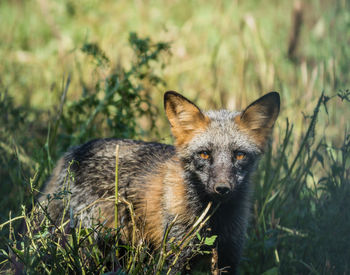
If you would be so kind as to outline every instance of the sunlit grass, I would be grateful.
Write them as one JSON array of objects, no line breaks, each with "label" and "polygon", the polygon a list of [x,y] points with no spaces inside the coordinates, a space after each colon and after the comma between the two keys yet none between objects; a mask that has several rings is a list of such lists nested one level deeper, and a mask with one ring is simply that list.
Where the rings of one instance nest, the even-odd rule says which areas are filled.
[{"label": "sunlit grass", "polygon": [[[22,3],[3,1],[1,5],[1,18],[7,24],[1,24],[0,35],[5,38],[0,50],[0,54],[5,62],[0,67],[3,85],[11,88],[9,92],[19,91],[15,98],[18,103],[25,102],[36,108],[47,109],[57,104],[57,87],[61,78],[68,72],[73,72],[71,88],[68,98],[76,98],[81,92],[81,81],[91,84],[91,79],[96,79],[90,59],[82,56],[79,50],[85,42],[98,43],[110,58],[112,67],[130,62],[127,58],[129,51],[125,42],[130,31],[159,40],[171,42],[173,55],[164,73],[168,88],[178,90],[197,99],[200,105],[209,107],[216,106],[234,109],[242,107],[258,96],[271,90],[278,90],[282,94],[283,110],[282,117],[296,116],[294,122],[298,130],[302,130],[303,116],[297,110],[312,110],[317,98],[322,90],[334,93],[345,84],[342,71],[345,56],[350,54],[345,45],[338,47],[339,38],[347,32],[346,26],[349,15],[346,2],[337,1],[335,5],[321,4],[317,1],[305,4],[303,10],[304,19],[297,51],[298,61],[294,63],[287,58],[288,41],[292,23],[293,1],[277,1],[268,5],[254,1],[224,1],[220,2],[184,1],[167,2],[161,1],[153,1],[146,3],[139,1],[84,1],[84,5],[73,1],[54,2],[45,0],[37,1],[30,0]],[[154,99],[159,100],[161,95],[155,92]],[[334,114],[334,119],[338,120],[341,114]],[[332,23],[334,27],[331,31],[327,26]],[[344,128],[346,122],[339,121]]]},{"label": "sunlit grass", "polygon": [[[349,177],[349,83],[348,79],[350,51],[348,44],[350,17],[349,2],[340,0],[330,2],[318,0],[305,1],[301,7],[302,17],[300,37],[293,58],[287,55],[296,1],[172,1],[105,1],[89,0],[81,2],[66,0],[58,1],[38,0],[18,1],[0,0],[0,108],[0,165],[1,190],[5,195],[1,200],[1,224],[21,214],[21,204],[31,202],[33,186],[38,189],[49,175],[56,160],[68,147],[92,138],[114,136],[171,142],[168,125],[162,110],[162,96],[166,89],[179,91],[206,109],[217,108],[241,109],[264,93],[275,89],[281,96],[281,113],[275,128],[273,142],[261,164],[255,180],[256,188],[253,213],[242,270],[250,273],[275,272],[327,274],[331,272],[348,272],[346,248],[342,239],[346,239],[349,219],[346,212]],[[142,38],[170,43],[171,55],[162,54],[147,67],[138,66],[140,60],[128,41],[130,31],[134,31]],[[139,93],[150,105],[142,105],[143,111],[148,110],[151,116],[140,118],[142,112],[132,104],[132,94]],[[114,93],[121,94],[124,88],[128,93],[121,106],[126,107],[124,116],[116,116],[118,97],[108,97]],[[124,82],[120,89],[113,90],[113,81],[117,74],[121,78],[130,72],[130,83]],[[14,227],[4,226],[1,236],[8,230],[13,234]],[[3,238],[0,246],[5,247],[8,240]],[[153,82],[153,76],[157,76],[159,81]],[[140,80],[144,72],[148,77]],[[95,48],[99,54],[91,54]]]}]

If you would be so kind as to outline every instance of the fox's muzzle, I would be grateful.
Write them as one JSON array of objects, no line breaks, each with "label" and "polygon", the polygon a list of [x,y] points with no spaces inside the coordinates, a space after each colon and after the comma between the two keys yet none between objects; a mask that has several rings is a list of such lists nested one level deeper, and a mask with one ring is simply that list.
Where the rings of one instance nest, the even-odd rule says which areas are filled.
[{"label": "fox's muzzle", "polygon": [[215,183],[214,190],[218,195],[226,195],[231,191],[231,187],[227,184],[221,182],[216,184]]}]

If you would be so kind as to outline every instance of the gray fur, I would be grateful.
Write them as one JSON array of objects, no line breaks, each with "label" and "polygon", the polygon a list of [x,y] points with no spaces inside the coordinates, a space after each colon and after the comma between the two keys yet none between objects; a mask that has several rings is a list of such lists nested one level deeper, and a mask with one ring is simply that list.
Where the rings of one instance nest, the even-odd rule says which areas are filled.
[{"label": "gray fur", "polygon": [[[190,227],[196,218],[206,206],[209,201],[221,204],[217,211],[208,224],[212,235],[217,235],[218,263],[219,268],[227,268],[228,274],[236,274],[237,268],[242,250],[249,212],[249,201],[251,190],[250,177],[254,170],[262,150],[248,133],[240,130],[239,126],[235,124],[235,118],[243,114],[239,112],[232,112],[225,110],[204,112],[204,116],[209,117],[210,121],[205,131],[198,133],[187,143],[183,146],[176,147],[169,145],[130,140],[110,139],[98,139],[74,148],[63,156],[43,192],[48,193],[57,193],[66,187],[71,192],[70,205],[76,214],[80,212],[80,216],[85,226],[90,226],[93,218],[98,216],[98,208],[106,204],[102,199],[114,196],[115,166],[115,146],[120,144],[119,159],[119,195],[133,203],[138,220],[139,230],[148,218],[144,216],[142,205],[146,201],[151,204],[154,198],[149,198],[145,191],[157,175],[166,174],[168,167],[177,167],[179,172],[176,177],[183,180],[185,188],[185,198],[175,198],[175,202],[184,200],[188,202],[185,217],[177,222],[169,234],[179,240]],[[174,217],[171,201],[174,197],[172,193],[176,178],[164,180],[161,187],[162,192],[161,205],[156,206],[161,209],[162,217],[160,224],[163,233],[166,226]],[[55,221],[59,221],[63,212],[64,205],[61,200],[55,200],[49,204],[49,213]],[[172,96],[178,101],[172,102],[171,109],[182,101],[195,105],[175,92],[167,92],[165,96],[165,102],[170,101]],[[125,226],[126,232],[130,231],[130,217],[127,210],[123,206],[120,210],[121,223]],[[189,249],[182,254],[182,261],[177,268],[181,270],[181,265],[191,255]],[[246,157],[242,160],[234,159],[237,152],[244,152]],[[210,158],[206,160],[200,157],[201,152],[209,152]],[[223,195],[216,191],[218,186],[224,186],[226,191]],[[97,200],[103,201],[87,209],[86,208]],[[115,216],[108,216],[103,218],[111,222]],[[46,195],[40,197],[41,202],[45,201]],[[114,202],[108,202],[111,208]],[[67,177],[70,173],[75,178]],[[274,108],[279,108],[276,103]]]}]

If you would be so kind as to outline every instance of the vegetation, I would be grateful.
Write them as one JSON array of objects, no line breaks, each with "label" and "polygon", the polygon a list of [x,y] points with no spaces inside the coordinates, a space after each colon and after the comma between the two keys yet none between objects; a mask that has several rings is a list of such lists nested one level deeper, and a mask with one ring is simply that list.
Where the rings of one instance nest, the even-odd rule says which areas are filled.
[{"label": "vegetation", "polygon": [[[150,255],[144,243],[123,248],[126,256],[120,260],[115,253],[121,248],[111,241],[107,247],[98,247],[91,235],[105,238],[118,237],[118,231],[103,231],[103,223],[89,229],[72,226],[53,227],[43,208],[35,204],[34,199],[61,154],[70,147],[96,137],[122,137],[171,142],[164,114],[160,112],[163,91],[172,89],[182,92],[201,106],[216,108],[240,109],[251,101],[272,89],[280,92],[282,103],[281,115],[275,129],[273,141],[261,162],[254,180],[255,187],[252,214],[241,270],[241,274],[350,274],[349,230],[350,160],[349,104],[350,96],[348,78],[350,52],[349,48],[350,2],[345,0],[328,1],[314,0],[303,3],[299,1],[173,1],[103,1],[87,0],[82,3],[69,0],[54,1],[40,0],[5,0],[0,2],[0,126],[0,184],[2,194],[0,204],[1,272],[24,270],[28,273],[57,272],[95,273],[122,272],[132,274],[165,272],[164,256],[179,251],[175,244],[164,254]],[[24,220],[30,230],[21,240],[15,234]],[[43,221],[38,222],[38,216],[45,217]],[[213,240],[202,240],[208,245]],[[191,237],[202,238],[193,233]]]}]

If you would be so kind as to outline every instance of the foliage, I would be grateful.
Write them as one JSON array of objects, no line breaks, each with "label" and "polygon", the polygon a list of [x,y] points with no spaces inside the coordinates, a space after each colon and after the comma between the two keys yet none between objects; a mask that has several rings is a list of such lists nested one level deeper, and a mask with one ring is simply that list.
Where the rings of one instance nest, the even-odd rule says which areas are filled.
[{"label": "foliage", "polygon": [[27,132],[28,128],[34,128],[32,125],[26,124],[26,116],[32,113],[31,111],[24,107],[19,107],[15,106],[13,99],[9,94],[7,90],[3,90],[0,94],[0,108],[2,111],[0,115],[0,145],[0,172],[2,196],[0,206],[1,206],[0,217],[1,221],[7,220],[10,211],[17,210],[19,207],[18,203],[25,201],[29,198],[27,191],[26,176],[34,172],[35,164],[32,159],[35,155],[29,156],[24,148],[31,146],[37,146],[36,142],[29,138]]},{"label": "foliage", "polygon": [[[248,235],[248,243],[245,260],[242,265],[242,271],[257,274],[265,272],[288,274],[347,274],[350,270],[349,264],[350,256],[347,245],[350,240],[347,233],[350,227],[349,213],[345,210],[349,205],[347,198],[350,194],[349,170],[350,166],[350,133],[346,130],[342,145],[338,148],[331,144],[324,137],[317,141],[317,120],[323,107],[325,111],[330,98],[322,94],[314,110],[313,115],[309,117],[309,122],[307,130],[298,146],[296,155],[293,159],[288,158],[295,143],[293,139],[293,127],[286,121],[287,126],[282,143],[278,144],[275,153],[270,147],[260,167],[255,179],[256,184],[253,220]],[[338,97],[343,98],[345,94],[339,93]]]},{"label": "foliage", "polygon": [[[123,138],[134,138],[141,135],[145,135],[145,130],[138,126],[138,119],[146,116],[149,122],[149,129],[154,131],[155,121],[157,110],[155,106],[151,101],[150,86],[154,88],[165,83],[154,71],[154,62],[161,62],[160,58],[163,53],[168,51],[169,44],[161,42],[153,44],[149,38],[142,39],[138,37],[136,33],[131,33],[129,37],[129,43],[134,52],[134,58],[129,69],[120,67],[114,68],[110,74],[102,80],[98,81],[93,89],[89,89],[84,86],[82,97],[78,100],[69,104],[67,111],[63,113],[62,122],[68,145],[80,143],[88,138],[97,137],[104,133],[105,136],[111,136]],[[82,48],[82,51],[93,58],[96,62],[98,68],[108,64],[109,60],[96,43],[85,43]],[[79,129],[75,128],[79,125]]]},{"label": "foliage", "polygon": [[[69,147],[93,138],[110,136],[134,138],[154,129],[155,117],[157,109],[151,101],[151,96],[148,89],[151,83],[154,87],[163,85],[164,81],[154,72],[155,64],[161,63],[161,56],[167,53],[168,47],[167,43],[152,43],[149,38],[141,39],[135,33],[131,33],[129,41],[131,47],[134,51],[134,61],[130,69],[116,68],[102,80],[98,80],[93,89],[87,89],[83,84],[83,92],[81,97],[76,100],[65,102],[71,81],[71,75],[64,81],[60,90],[61,95],[59,105],[53,113],[45,126],[41,125],[44,114],[38,115],[30,108],[16,107],[11,96],[6,90],[1,93],[0,104],[4,112],[0,118],[3,126],[0,138],[0,149],[2,153],[0,174],[4,180],[2,184],[3,192],[12,191],[8,197],[9,201],[2,201],[6,206],[1,215],[2,220],[6,219],[9,209],[13,209],[15,213],[19,213],[20,205],[30,199],[30,193],[28,182],[30,177],[36,172],[34,185],[38,190],[52,170],[53,162]],[[83,44],[82,51],[92,56],[93,60],[97,61],[94,66],[97,71],[102,65],[99,60],[108,60],[97,44]],[[36,148],[30,158],[27,154],[29,148]],[[138,122],[142,117],[147,126],[141,127]],[[37,121],[30,123],[27,119],[33,115]]]},{"label": "foliage", "polygon": [[[27,267],[28,273],[55,267],[57,271],[91,271],[97,268],[102,272],[118,272],[118,260],[115,256],[116,245],[100,248],[91,235],[109,236],[117,233],[102,230],[103,224],[98,224],[87,231],[75,226],[56,230],[47,218],[42,225],[36,223],[36,213],[44,211],[33,206],[33,198],[49,175],[56,160],[67,148],[92,138],[113,136],[125,138],[163,139],[170,134],[164,118],[158,112],[166,81],[168,89],[177,89],[202,106],[209,108],[241,108],[263,93],[273,89],[281,93],[282,107],[272,143],[261,162],[254,179],[255,185],[252,214],[241,270],[242,274],[349,274],[350,253],[348,249],[350,224],[349,213],[349,123],[347,119],[350,115],[348,81],[350,51],[348,45],[350,17],[349,1],[302,1],[300,36],[292,59],[287,54],[289,35],[293,30],[294,1],[214,1],[210,2],[181,0],[171,2],[156,0],[151,3],[127,1],[104,1],[86,0],[83,5],[71,0],[53,1],[24,1],[2,0],[0,4],[0,107],[0,184],[2,195],[0,202],[0,224],[6,223],[0,232],[2,252],[0,272],[13,260],[12,269]],[[145,246],[126,247],[128,258],[135,258],[135,268],[148,262],[156,269],[160,255],[151,255]],[[13,235],[23,218],[34,230],[20,242]],[[129,32],[136,31],[153,39],[172,41],[171,66],[164,67],[169,55],[169,44],[161,42],[156,43]],[[214,239],[197,237],[210,245]],[[149,260],[136,261],[136,251],[141,258]],[[51,266],[52,259],[57,260],[57,266]],[[94,262],[86,260],[92,253]],[[129,44],[124,42],[129,34]]]},{"label": "foliage", "polygon": [[[176,263],[181,252],[189,246],[195,254],[207,252],[201,248],[205,245],[208,248],[214,244],[215,236],[204,238],[195,244],[191,242],[197,235],[215,210],[210,203],[190,229],[181,240],[176,241],[167,237],[176,220],[176,218],[169,224],[164,234],[164,240],[158,253],[152,253],[144,239],[138,242],[133,238],[132,242],[126,244],[122,242],[123,228],[119,227],[112,229],[107,227],[96,219],[90,228],[83,228],[80,222],[76,222],[77,216],[81,213],[74,213],[65,201],[69,201],[70,194],[68,190],[50,196],[44,204],[36,203],[30,212],[23,205],[22,215],[10,220],[4,224],[0,225],[0,229],[5,225],[10,226],[10,232],[7,250],[1,248],[0,252],[5,259],[2,263],[5,272],[14,271],[18,273],[35,274],[43,274],[47,273],[62,274],[72,273],[81,274],[169,274]],[[54,200],[62,200],[66,204],[61,222],[57,224],[52,221],[46,207]],[[17,219],[23,219],[25,229],[20,235],[20,241],[13,230],[12,223]],[[134,216],[132,205],[124,200],[120,200],[118,204],[124,203],[128,205],[131,216]],[[136,224],[133,220],[133,235],[136,235]],[[5,264],[11,263],[11,269]]]}]

